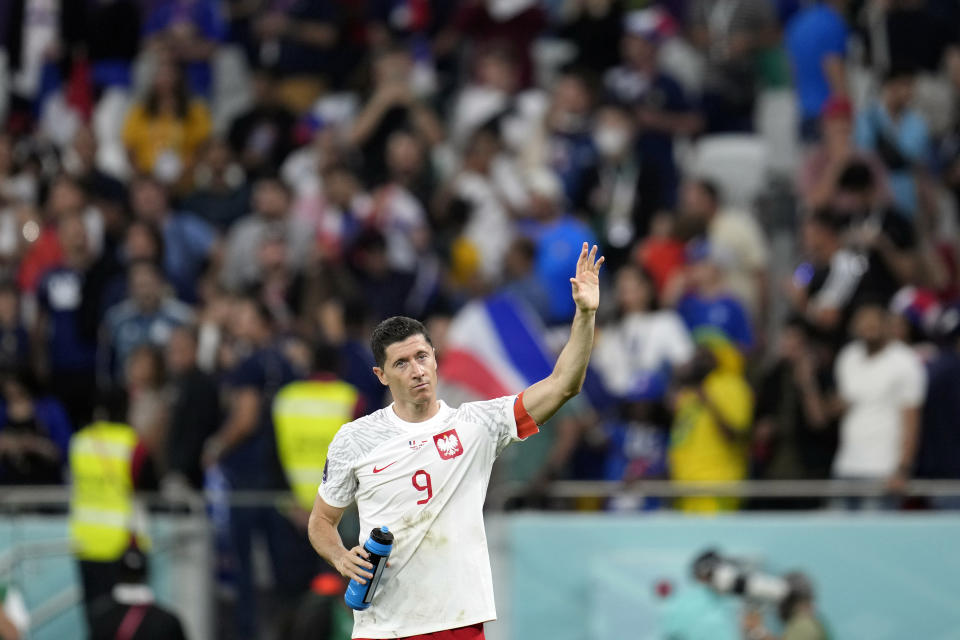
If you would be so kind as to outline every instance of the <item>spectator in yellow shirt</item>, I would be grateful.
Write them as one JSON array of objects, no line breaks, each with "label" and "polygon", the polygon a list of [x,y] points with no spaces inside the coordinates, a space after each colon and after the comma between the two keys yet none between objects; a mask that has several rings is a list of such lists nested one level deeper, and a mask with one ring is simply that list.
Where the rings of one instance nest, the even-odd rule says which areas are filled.
[{"label": "spectator in yellow shirt", "polygon": [[152,174],[165,183],[170,184],[176,183],[191,170],[198,149],[211,134],[211,117],[203,101],[191,99],[182,72],[172,60],[161,60],[158,64],[151,87],[144,98],[134,103],[129,111],[124,126],[123,139],[135,172]]},{"label": "spectator in yellow shirt", "polygon": [[[718,482],[743,480],[747,473],[747,442],[753,414],[753,394],[743,375],[741,361],[728,357],[723,344],[712,344],[711,347],[700,345],[691,361],[677,372],[677,388],[674,395],[674,417],[668,454],[671,479],[680,482]],[[676,506],[679,510],[688,511],[713,512],[738,508],[738,500],[734,498],[710,497],[686,497],[678,500]]]}]

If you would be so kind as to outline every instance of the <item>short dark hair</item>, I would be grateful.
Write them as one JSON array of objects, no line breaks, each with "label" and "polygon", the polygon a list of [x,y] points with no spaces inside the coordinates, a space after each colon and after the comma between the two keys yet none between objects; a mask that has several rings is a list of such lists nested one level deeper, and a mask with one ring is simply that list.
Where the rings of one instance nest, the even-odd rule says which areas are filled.
[{"label": "short dark hair", "polygon": [[840,175],[837,182],[837,186],[842,191],[857,193],[861,193],[872,190],[875,185],[875,179],[871,168],[865,163],[861,161],[853,161],[847,165]]},{"label": "short dark hair", "polygon": [[827,207],[822,207],[813,211],[808,218],[808,223],[814,225],[834,234],[838,234],[843,232],[847,225],[844,217]]},{"label": "short dark hair", "polygon": [[913,80],[917,74],[917,65],[909,60],[894,63],[884,74],[882,84],[886,84],[903,80]]},{"label": "short dark hair", "polygon": [[255,285],[248,291],[244,292],[236,298],[236,303],[250,305],[253,309],[258,319],[271,331],[275,330],[276,324],[276,318],[271,310],[258,294],[260,291],[260,287]]},{"label": "short dark hair", "polygon": [[336,346],[330,343],[324,341],[317,344],[313,350],[312,359],[312,364],[313,372],[318,373],[337,373],[340,369],[340,352]]},{"label": "short dark hair", "polygon": [[377,365],[382,368],[385,363],[386,349],[389,345],[403,341],[412,336],[423,335],[432,348],[433,343],[425,326],[417,320],[403,316],[394,316],[383,321],[374,329],[371,339],[371,346]]},{"label": "short dark hair", "polygon": [[273,171],[268,171],[258,176],[254,184],[254,189],[264,186],[268,186],[275,187],[284,192],[288,198],[292,197],[293,193],[292,189],[283,178],[279,172]]}]

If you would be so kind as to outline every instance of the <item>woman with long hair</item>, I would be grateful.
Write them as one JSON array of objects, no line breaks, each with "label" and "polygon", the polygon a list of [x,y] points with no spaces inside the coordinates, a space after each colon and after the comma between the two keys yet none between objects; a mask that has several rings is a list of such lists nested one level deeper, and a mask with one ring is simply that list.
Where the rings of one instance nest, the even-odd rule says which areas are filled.
[{"label": "woman with long hair", "polygon": [[151,174],[167,184],[175,183],[188,174],[195,160],[198,149],[211,134],[211,118],[207,107],[202,101],[191,97],[182,71],[173,60],[164,58],[159,60],[150,86],[145,96],[133,104],[128,114],[124,127],[123,136],[132,166],[137,173]]},{"label": "woman with long hair", "polygon": [[640,392],[639,386],[654,384],[665,389],[671,369],[685,363],[693,354],[693,345],[690,335],[679,316],[671,310],[658,309],[656,292],[652,276],[645,270],[632,264],[622,267],[617,273],[615,283],[617,310],[616,319],[602,327],[592,360],[593,364],[601,374],[609,391],[616,397],[630,396]]}]

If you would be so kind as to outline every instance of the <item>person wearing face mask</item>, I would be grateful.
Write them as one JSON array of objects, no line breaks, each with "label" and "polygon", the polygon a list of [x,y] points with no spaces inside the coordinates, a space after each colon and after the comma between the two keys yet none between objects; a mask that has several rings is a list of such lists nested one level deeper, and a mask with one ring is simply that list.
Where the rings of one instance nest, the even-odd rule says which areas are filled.
[{"label": "person wearing face mask", "polygon": [[[855,337],[838,355],[835,366],[835,374],[842,413],[839,449],[833,463],[833,474],[835,478],[884,480],[888,491],[895,495],[901,492],[912,473],[919,434],[919,418],[926,391],[926,374],[919,358],[906,344],[890,338],[888,313],[879,303],[869,303],[860,307],[852,320],[852,332]],[[864,506],[861,502],[847,501],[846,505],[853,508]],[[888,500],[881,505],[890,507],[896,504]]]},{"label": "person wearing face mask", "polygon": [[576,208],[588,215],[605,245],[605,253],[614,268],[627,259],[630,247],[635,239],[646,235],[652,217],[662,204],[658,171],[636,150],[634,121],[628,107],[617,103],[609,103],[599,109],[595,118],[592,139],[597,152],[596,162],[586,173],[582,189],[574,203]]}]

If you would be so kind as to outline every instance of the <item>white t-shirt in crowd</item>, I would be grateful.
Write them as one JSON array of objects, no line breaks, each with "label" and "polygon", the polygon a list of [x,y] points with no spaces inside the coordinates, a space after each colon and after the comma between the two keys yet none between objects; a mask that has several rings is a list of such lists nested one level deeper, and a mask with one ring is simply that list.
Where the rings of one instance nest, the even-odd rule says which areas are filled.
[{"label": "white t-shirt in crowd", "polygon": [[693,342],[685,325],[674,311],[664,310],[654,312],[629,314],[617,324],[602,330],[592,357],[592,364],[600,372],[609,391],[618,395],[625,394],[634,388],[643,376],[656,372],[666,365],[671,368],[684,364],[692,357],[694,350]]},{"label": "white t-shirt in crowd", "polygon": [[887,477],[895,472],[900,462],[904,409],[919,407],[923,401],[926,389],[926,374],[919,358],[910,348],[900,342],[890,342],[880,351],[872,356],[868,355],[864,344],[860,340],[849,344],[839,353],[835,367],[838,392],[848,407],[841,424],[839,449],[834,462],[833,474],[837,477],[853,477],[876,478]]},{"label": "white t-shirt in crowd", "polygon": [[354,638],[396,638],[458,628],[496,619],[494,596],[482,511],[491,470],[497,455],[510,443],[536,433],[536,425],[523,408],[519,395],[465,404],[454,410],[441,401],[439,413],[425,422],[407,423],[397,416],[392,405],[341,427],[329,447],[320,497],[333,507],[343,507],[357,501],[363,544],[372,529],[387,525],[395,537],[390,563],[368,610],[355,612]]}]

